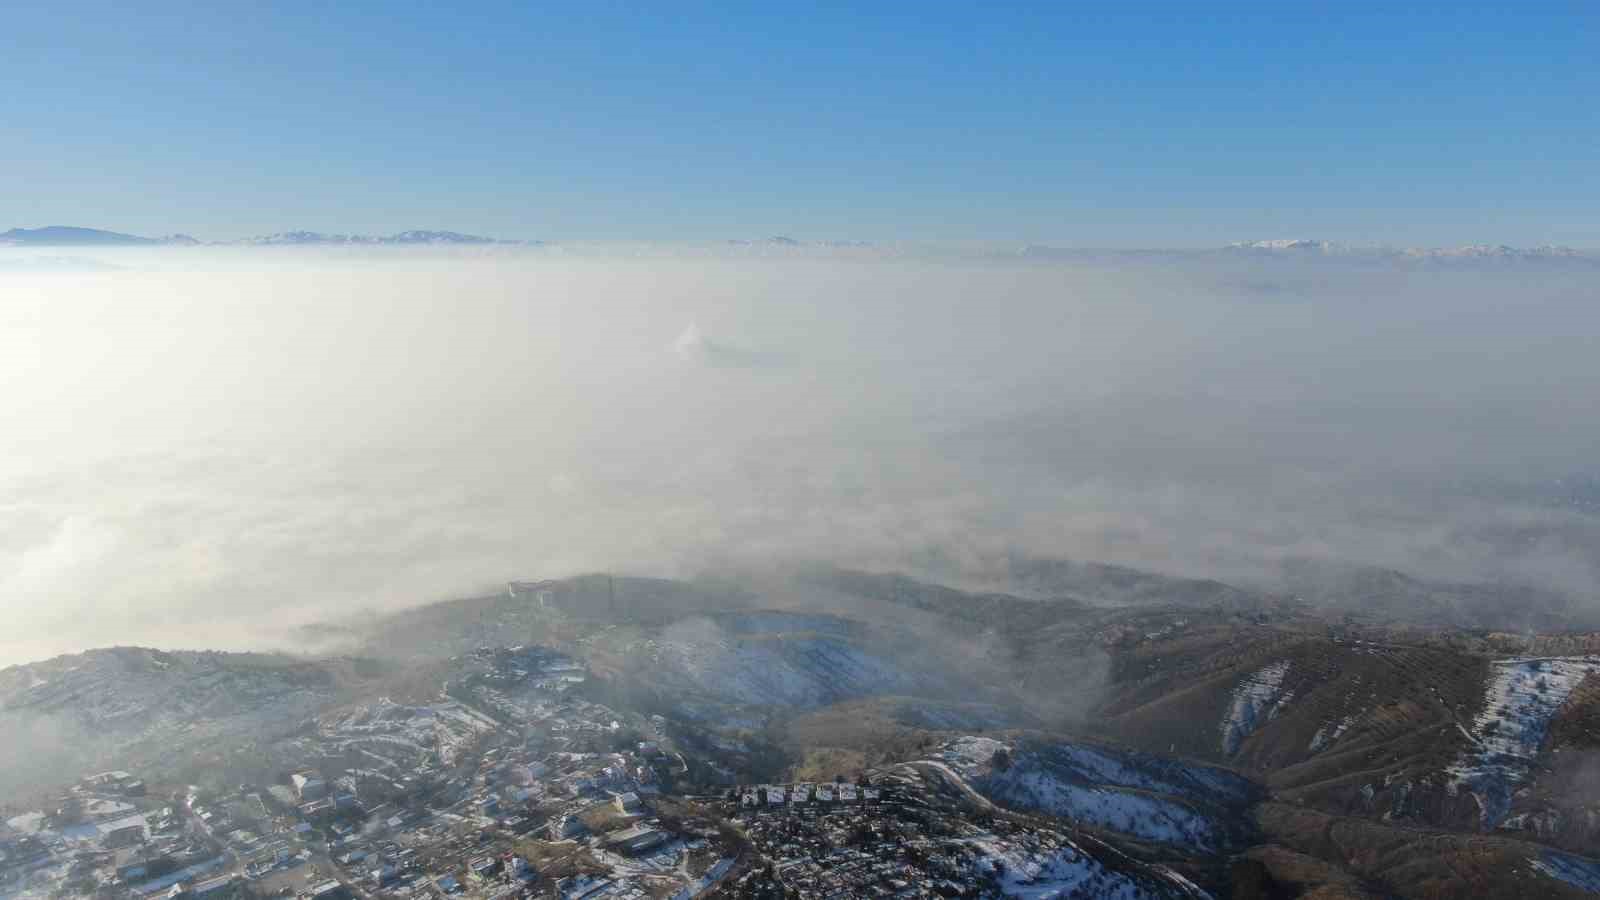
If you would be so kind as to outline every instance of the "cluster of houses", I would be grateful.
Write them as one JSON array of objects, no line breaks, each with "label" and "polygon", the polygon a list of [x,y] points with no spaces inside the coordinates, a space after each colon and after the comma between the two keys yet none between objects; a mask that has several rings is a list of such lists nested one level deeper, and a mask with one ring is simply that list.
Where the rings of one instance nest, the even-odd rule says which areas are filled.
[{"label": "cluster of houses", "polygon": [[62,895],[108,892],[136,898],[163,896],[207,896],[226,888],[232,881],[221,877],[228,862],[217,843],[190,827],[185,809],[149,796],[143,780],[124,771],[88,774],[48,809],[12,817],[0,826],[0,893],[33,892]]},{"label": "cluster of houses", "polygon": [[[988,822],[981,828],[957,816],[948,816],[918,801],[918,795],[905,795],[903,785],[882,785],[881,802],[833,803],[818,806],[813,792],[807,815],[764,815],[770,803],[737,809],[737,821],[768,865],[751,870],[744,881],[773,880],[783,896],[803,898],[874,897],[930,898],[999,896],[995,879],[1005,863],[996,864],[989,847],[999,844],[1023,847],[1029,852],[1048,854],[1056,850],[1058,835],[1033,833],[1009,821]],[[1042,887],[1037,896],[1056,896]]]},{"label": "cluster of houses", "polygon": [[905,853],[905,838],[925,838],[916,828],[908,831],[901,819],[899,804],[835,803],[808,810],[812,815],[769,816],[760,814],[774,805],[770,802],[745,808],[741,797],[741,819],[744,830],[760,853],[771,862],[770,871],[786,892],[804,897],[863,896],[895,896],[924,880],[915,861]]},{"label": "cluster of houses", "polygon": [[471,894],[484,897],[505,898],[528,895],[539,874],[525,858],[516,854],[504,836],[490,832],[446,826],[424,828],[371,843],[366,849],[347,851],[336,859],[352,883],[360,885],[366,896],[422,898]]},{"label": "cluster of houses", "polygon": [[[143,780],[125,771],[87,775],[51,809],[0,827],[0,896],[73,896],[86,892],[133,900],[161,897],[293,896],[303,900],[468,898],[494,900],[548,894],[596,897],[657,896],[690,890],[682,859],[717,834],[683,835],[663,823],[652,807],[663,782],[687,770],[683,757],[662,747],[661,721],[626,716],[583,696],[584,668],[564,656],[538,648],[512,648],[475,653],[471,674],[446,685],[439,702],[421,707],[384,702],[339,711],[283,745],[273,764],[292,766],[270,784],[182,789],[165,797],[149,797]],[[520,847],[544,847],[540,860],[582,860],[585,865],[543,871]],[[596,875],[596,860],[617,871]],[[835,789],[822,786],[819,802]]]},{"label": "cluster of houses", "polygon": [[[335,875],[370,898],[479,897],[500,898],[547,892],[569,893],[588,883],[595,897],[623,896],[638,879],[616,874],[591,882],[560,869],[544,873],[517,848],[532,845],[547,847],[547,857],[640,861],[677,852],[681,838],[653,816],[652,801],[665,777],[682,770],[683,758],[665,750],[655,734],[663,723],[625,716],[575,691],[587,675],[580,664],[541,648],[480,649],[470,658],[476,670],[445,685],[449,702],[463,704],[463,714],[493,718],[497,727],[477,730],[473,741],[451,744],[448,756],[437,741],[430,752],[404,755],[410,746],[424,744],[413,714],[396,706],[378,709],[330,732],[338,742],[341,762],[362,755],[362,766],[298,770],[274,794],[290,792],[300,814],[326,837]],[[330,815],[317,816],[308,805],[336,801]],[[663,865],[667,880],[678,876],[676,856]],[[337,798],[352,795],[354,813],[343,811]]]},{"label": "cluster of houses", "polygon": [[840,804],[876,804],[882,800],[883,789],[869,785],[862,785],[846,782],[828,783],[765,784],[742,787],[736,791],[741,808],[760,810],[795,808],[804,808],[812,805],[825,806]]},{"label": "cluster of houses", "polygon": [[127,772],[118,770],[84,776],[74,788],[75,792],[102,795],[113,795],[125,797],[141,797],[146,795],[147,789],[144,780]]}]

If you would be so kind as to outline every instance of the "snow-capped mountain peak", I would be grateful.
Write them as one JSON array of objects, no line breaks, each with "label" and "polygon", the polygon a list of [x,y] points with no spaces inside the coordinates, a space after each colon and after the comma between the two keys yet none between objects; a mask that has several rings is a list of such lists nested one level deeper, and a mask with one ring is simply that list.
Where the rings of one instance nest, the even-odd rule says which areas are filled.
[{"label": "snow-capped mountain peak", "polygon": [[1318,240],[1298,239],[1271,239],[1241,242],[1235,242],[1228,245],[1229,249],[1272,251],[1299,251],[1330,252],[1337,250],[1338,246],[1330,242]]},{"label": "snow-capped mountain peak", "polygon": [[494,238],[443,230],[408,230],[385,236],[350,234],[333,234],[303,230],[296,230],[244,239],[235,243],[254,245],[481,245],[519,242],[504,241]]}]

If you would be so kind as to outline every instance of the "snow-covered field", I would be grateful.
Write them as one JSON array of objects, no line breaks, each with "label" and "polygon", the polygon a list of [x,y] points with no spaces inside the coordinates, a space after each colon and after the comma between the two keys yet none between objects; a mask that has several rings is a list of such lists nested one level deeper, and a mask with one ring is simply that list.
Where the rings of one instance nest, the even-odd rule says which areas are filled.
[{"label": "snow-covered field", "polygon": [[708,890],[732,868],[736,860],[727,856],[718,860],[705,874],[673,896],[672,900],[692,900]]},{"label": "snow-covered field", "polygon": [[444,701],[426,706],[402,705],[385,698],[346,713],[327,717],[319,724],[318,749],[323,752],[353,749],[379,751],[381,758],[395,766],[398,755],[406,766],[415,766],[434,751],[447,763],[481,736],[497,730],[499,726],[491,719],[454,701]]},{"label": "snow-covered field", "polygon": [[1455,764],[1446,769],[1452,791],[1468,790],[1480,799],[1484,827],[1495,827],[1506,817],[1515,788],[1528,777],[1548,729],[1549,722],[1583,678],[1600,667],[1600,657],[1567,657],[1505,660],[1493,662],[1483,706],[1466,735],[1472,743]]},{"label": "snow-covered field", "polygon": [[949,742],[943,746],[941,755],[946,763],[967,778],[986,774],[996,753],[1003,750],[1009,753],[1011,749],[1010,744],[990,738],[979,736],[965,736]]},{"label": "snow-covered field", "polygon": [[1289,670],[1289,661],[1280,661],[1264,667],[1242,681],[1234,690],[1231,702],[1220,726],[1222,751],[1227,756],[1235,755],[1244,740],[1264,723],[1269,721],[1293,699],[1293,693],[1282,691],[1283,681]]},{"label": "snow-covered field", "polygon": [[981,839],[968,842],[982,853],[975,866],[980,873],[995,875],[1005,896],[1043,900],[1073,896],[1091,896],[1108,900],[1139,900],[1150,895],[1139,882],[1122,873],[1109,870],[1097,860],[1069,844],[1051,851],[1036,851],[995,838]]}]

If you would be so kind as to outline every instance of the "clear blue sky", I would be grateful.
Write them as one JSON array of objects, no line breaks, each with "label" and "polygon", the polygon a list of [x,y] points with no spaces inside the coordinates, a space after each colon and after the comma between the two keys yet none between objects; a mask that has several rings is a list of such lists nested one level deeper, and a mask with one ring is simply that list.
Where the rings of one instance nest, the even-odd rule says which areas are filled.
[{"label": "clear blue sky", "polygon": [[8,8],[0,32],[0,227],[68,224],[225,238],[292,228],[370,232],[439,227],[530,239],[708,239],[781,233],[809,239],[1053,241],[1081,245],[1207,245],[1243,238],[1301,236],[1364,242],[1600,245],[1600,4],[1193,3],[1123,5],[1074,3],[982,10],[977,3],[854,4],[869,11],[795,4],[606,6],[473,3],[460,10],[407,4],[182,4],[78,3]]}]

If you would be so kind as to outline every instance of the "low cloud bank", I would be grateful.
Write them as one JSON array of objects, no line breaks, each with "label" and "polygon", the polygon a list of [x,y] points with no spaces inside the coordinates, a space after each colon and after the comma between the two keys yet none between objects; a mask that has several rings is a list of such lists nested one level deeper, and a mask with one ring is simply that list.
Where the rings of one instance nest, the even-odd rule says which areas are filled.
[{"label": "low cloud bank", "polygon": [[0,569],[0,663],[112,643],[226,647],[273,646],[295,624],[405,606],[525,578],[600,569],[674,575],[718,565],[811,560],[992,578],[1015,553],[1127,563],[1177,573],[1271,580],[1285,564],[1307,559],[1388,566],[1432,578],[1534,584],[1592,604],[1597,585],[1594,448],[1600,445],[1600,372],[1589,339],[1600,330],[1599,275],[1574,269],[1458,270],[1260,261],[772,259],[562,257],[548,254],[341,256],[188,250],[106,257],[108,266],[0,272]]}]

